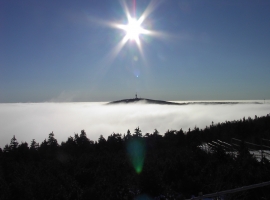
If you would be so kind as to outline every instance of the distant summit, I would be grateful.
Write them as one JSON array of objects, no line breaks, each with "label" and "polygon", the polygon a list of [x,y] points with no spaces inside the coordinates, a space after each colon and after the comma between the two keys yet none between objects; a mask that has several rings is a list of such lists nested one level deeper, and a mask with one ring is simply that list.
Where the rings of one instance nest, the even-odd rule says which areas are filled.
[{"label": "distant summit", "polygon": [[[107,103],[107,105],[118,104],[125,104],[140,103],[151,104],[168,105],[188,105],[192,104],[207,105],[211,105],[216,104],[214,105],[225,104],[246,104],[246,102],[242,102],[224,101],[203,101],[185,102],[181,103],[166,101],[160,100],[156,100],[144,98],[138,98],[136,93],[135,98],[127,99],[125,99],[114,101]],[[261,104],[258,102],[252,102],[252,104]]]},{"label": "distant summit", "polygon": [[120,104],[137,103],[141,103],[152,104],[169,105],[185,105],[188,103],[181,103],[171,102],[167,101],[157,100],[142,98],[138,98],[136,93],[135,98],[130,99],[126,99],[114,101],[107,103],[110,104]]}]

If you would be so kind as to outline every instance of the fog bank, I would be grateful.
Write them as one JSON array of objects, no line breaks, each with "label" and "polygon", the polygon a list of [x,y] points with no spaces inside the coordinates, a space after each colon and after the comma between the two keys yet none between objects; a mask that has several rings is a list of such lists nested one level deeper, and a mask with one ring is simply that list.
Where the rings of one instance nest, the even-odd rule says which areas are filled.
[{"label": "fog bank", "polygon": [[30,145],[31,139],[36,139],[40,144],[44,139],[48,138],[48,134],[53,131],[58,142],[66,141],[69,136],[74,136],[74,133],[79,133],[83,129],[86,131],[88,138],[95,141],[102,134],[107,140],[107,136],[113,133],[126,133],[128,129],[133,133],[135,128],[139,126],[143,134],[148,132],[151,133],[156,129],[162,134],[168,130],[178,130],[182,128],[185,132],[189,128],[193,129],[196,126],[202,129],[214,122],[215,123],[236,120],[238,120],[244,117],[264,116],[270,113],[270,104],[235,104],[207,105],[161,105],[139,104],[117,105],[103,105],[106,103],[13,103],[9,104],[0,104],[0,147],[3,148],[5,144],[9,144],[13,135],[17,137],[18,142],[25,141]]}]

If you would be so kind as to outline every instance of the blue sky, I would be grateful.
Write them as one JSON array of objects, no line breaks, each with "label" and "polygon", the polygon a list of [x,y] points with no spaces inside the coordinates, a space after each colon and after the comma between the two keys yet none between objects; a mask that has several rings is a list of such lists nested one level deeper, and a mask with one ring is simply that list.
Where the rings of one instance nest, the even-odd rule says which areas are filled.
[{"label": "blue sky", "polygon": [[16,0],[12,1],[0,1],[0,102],[33,102],[56,101],[108,101],[126,98],[133,98],[136,92],[141,97],[168,100],[231,100],[270,99],[270,38],[270,1],[249,1],[245,0],[231,1],[219,1],[211,0],[201,1],[189,0],[183,1],[171,0],[157,1],[137,0],[125,1],[132,15],[136,3],[136,17],[140,17],[149,4],[153,6],[153,10],[142,23],[142,27],[159,33],[159,35],[140,35],[142,53],[134,41],[127,41],[120,51],[116,52],[115,48],[125,35],[125,31],[109,26],[113,23],[127,24],[126,14],[120,1],[105,0],[77,1],[53,1]]}]

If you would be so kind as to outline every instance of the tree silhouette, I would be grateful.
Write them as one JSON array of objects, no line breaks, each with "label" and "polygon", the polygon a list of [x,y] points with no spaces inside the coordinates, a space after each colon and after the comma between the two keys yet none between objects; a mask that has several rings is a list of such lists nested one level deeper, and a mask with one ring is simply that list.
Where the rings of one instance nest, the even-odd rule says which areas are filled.
[{"label": "tree silhouette", "polygon": [[122,138],[121,136],[123,135],[116,133],[111,134],[109,137],[108,135],[107,143],[111,149],[116,150],[120,150],[122,146]]},{"label": "tree silhouette", "polygon": [[9,152],[10,150],[10,148],[8,144],[6,144],[3,150],[5,152]]},{"label": "tree silhouette", "polygon": [[142,137],[142,132],[138,126],[137,128],[135,128],[133,136],[138,137]]},{"label": "tree silhouette", "polygon": [[45,139],[41,144],[39,148],[39,151],[42,156],[47,156],[49,146],[47,140]]},{"label": "tree silhouette", "polygon": [[164,137],[170,139],[174,139],[175,133],[177,131],[173,130],[169,131],[169,130],[165,133]]},{"label": "tree silhouette", "polygon": [[127,133],[125,137],[128,141],[132,136],[130,130],[128,128]]},{"label": "tree silhouette", "polygon": [[89,139],[88,139],[85,131],[83,130],[81,130],[81,133],[79,137],[78,134],[75,134],[75,140],[78,145],[79,146],[83,146],[89,144]]},{"label": "tree silhouette", "polygon": [[58,145],[58,143],[54,136],[54,134],[52,131],[49,135],[48,140],[48,145],[51,147],[57,147]]},{"label": "tree silhouette", "polygon": [[142,137],[148,138],[150,135],[149,133],[144,133],[146,134]]},{"label": "tree silhouette", "polygon": [[102,136],[104,135],[100,135],[99,140],[98,138],[98,143],[102,145],[104,145],[106,143],[106,139]]},{"label": "tree silhouette", "polygon": [[159,136],[159,133],[157,129],[154,129],[153,135],[155,136]]},{"label": "tree silhouette", "polygon": [[41,143],[40,148],[44,148],[48,146],[48,143],[46,139]]},{"label": "tree silhouette", "polygon": [[30,150],[37,150],[39,147],[39,143],[36,143],[35,139],[32,139],[30,146]]},{"label": "tree silhouette", "polygon": [[29,149],[28,144],[27,142],[23,142],[18,146],[17,150],[18,156],[19,154],[19,159],[27,160],[29,156]]},{"label": "tree silhouette", "polygon": [[18,148],[18,143],[16,138],[15,135],[14,135],[11,140],[10,144],[9,148],[10,146],[10,150],[14,151],[15,150]]},{"label": "tree silhouette", "polygon": [[23,142],[18,146],[18,150],[22,151],[29,150],[28,143],[27,142]]}]

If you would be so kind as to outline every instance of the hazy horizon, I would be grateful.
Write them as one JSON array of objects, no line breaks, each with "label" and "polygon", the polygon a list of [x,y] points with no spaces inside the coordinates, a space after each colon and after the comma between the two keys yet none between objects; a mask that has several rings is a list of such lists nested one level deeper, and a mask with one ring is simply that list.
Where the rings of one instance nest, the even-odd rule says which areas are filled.
[{"label": "hazy horizon", "polygon": [[[261,103],[269,103],[270,101],[270,99],[205,99],[199,100],[201,99],[189,100],[190,99],[184,100],[173,100],[159,99],[155,99],[147,97],[139,97],[138,95],[138,98],[148,99],[165,101],[172,102],[177,102],[181,103],[190,102],[244,102],[249,102],[254,103],[252,102]],[[0,104],[4,104],[31,103],[103,103],[105,104],[110,102],[128,99],[134,99],[134,97],[126,97],[119,99],[115,99],[104,101],[82,101],[58,100],[54,99],[46,101],[37,101],[19,102],[21,101],[15,102],[0,102]]]},{"label": "hazy horizon", "polygon": [[257,104],[257,101],[252,100],[237,104],[213,104],[165,105],[145,104],[137,103],[133,104],[105,105],[106,101],[102,103],[98,102],[92,103],[88,102],[44,103],[0,103],[0,147],[3,148],[5,144],[9,144],[11,138],[15,135],[19,143],[25,141],[30,145],[31,140],[34,139],[39,143],[48,138],[48,134],[53,131],[58,142],[66,141],[69,136],[74,136],[74,133],[80,133],[81,130],[85,130],[89,139],[97,141],[101,134],[106,138],[113,133],[117,133],[126,134],[128,129],[133,133],[135,128],[139,126],[143,134],[148,133],[153,133],[156,128],[162,135],[168,130],[180,130],[181,128],[185,131],[192,130],[195,126],[203,130],[207,126],[211,125],[212,121],[216,124],[228,121],[239,120],[244,117],[265,116],[270,113],[270,102]]}]

